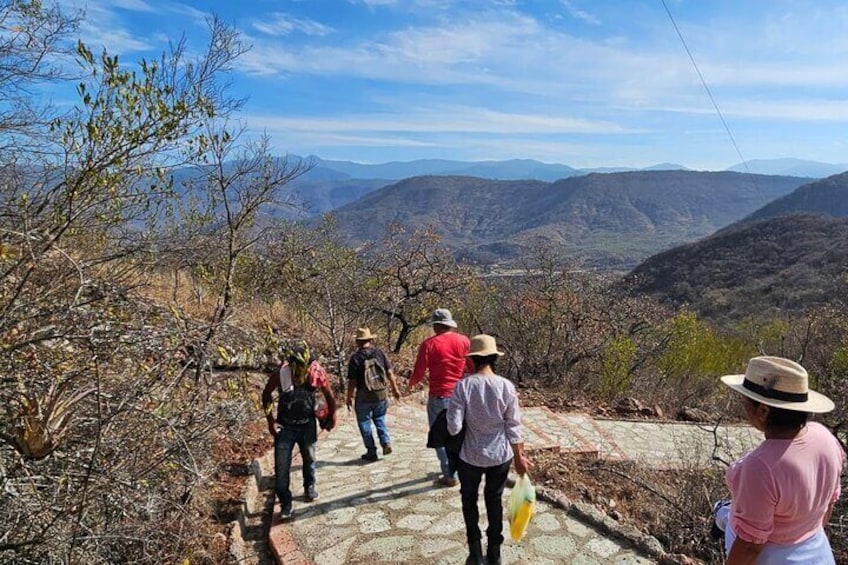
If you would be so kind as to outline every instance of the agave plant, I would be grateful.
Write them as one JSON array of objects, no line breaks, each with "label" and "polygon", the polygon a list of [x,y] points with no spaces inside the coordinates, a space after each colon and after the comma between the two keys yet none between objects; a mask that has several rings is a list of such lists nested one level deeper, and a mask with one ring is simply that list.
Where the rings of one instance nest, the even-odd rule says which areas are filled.
[{"label": "agave plant", "polygon": [[43,459],[55,450],[67,436],[70,431],[76,405],[96,390],[89,388],[73,393],[69,391],[69,380],[59,384],[53,383],[45,394],[40,395],[21,393],[17,401],[7,407],[12,425],[11,434],[0,434],[0,438],[27,458],[36,459]]}]

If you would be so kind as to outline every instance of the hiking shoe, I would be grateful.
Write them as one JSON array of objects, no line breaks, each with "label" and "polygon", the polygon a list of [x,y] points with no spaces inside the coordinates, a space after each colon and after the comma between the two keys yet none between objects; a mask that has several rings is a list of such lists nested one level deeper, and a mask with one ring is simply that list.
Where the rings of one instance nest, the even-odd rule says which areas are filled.
[{"label": "hiking shoe", "polygon": [[310,485],[312,486],[307,487],[305,491],[305,501],[310,502],[318,499],[319,495],[314,485]]},{"label": "hiking shoe", "polygon": [[458,480],[454,478],[443,476],[438,478],[438,483],[442,486],[449,487],[453,487],[459,484]]},{"label": "hiking shoe", "polygon": [[361,456],[361,460],[362,459],[369,462],[374,462],[378,461],[378,455],[374,452],[367,452]]},{"label": "hiking shoe", "polygon": [[393,451],[391,445],[385,445],[387,446],[383,446],[383,456],[391,454]]},{"label": "hiking shoe", "polygon": [[282,506],[280,514],[280,519],[284,521],[292,518],[292,506],[293,505],[290,504]]}]

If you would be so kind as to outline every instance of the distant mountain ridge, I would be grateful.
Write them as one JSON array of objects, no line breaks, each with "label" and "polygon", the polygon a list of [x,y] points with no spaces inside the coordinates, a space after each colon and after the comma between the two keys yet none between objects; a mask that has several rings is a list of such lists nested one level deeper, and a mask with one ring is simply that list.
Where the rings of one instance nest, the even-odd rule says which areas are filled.
[{"label": "distant mountain ridge", "polygon": [[798,178],[763,176],[726,172],[659,171],[596,174],[567,178],[552,183],[530,180],[512,181],[456,176],[427,176],[411,178],[380,188],[333,211],[339,231],[352,245],[382,237],[387,222],[398,222],[412,228],[434,227],[442,234],[444,244],[459,256],[483,263],[515,262],[533,245],[543,241],[560,247],[565,255],[580,264],[597,267],[618,268],[631,267],[654,253],[713,233],[718,229],[738,220],[769,202],[792,191],[807,180]]},{"label": "distant mountain ridge", "polygon": [[[277,217],[291,218],[320,215],[351,202],[370,191],[403,179],[419,176],[471,176],[495,180],[538,180],[550,182],[595,173],[609,173],[643,171],[688,171],[686,167],[673,163],[661,163],[642,169],[619,167],[601,167],[589,169],[580,169],[557,163],[545,163],[531,159],[468,161],[429,159],[371,164],[325,159],[315,156],[301,157],[294,154],[279,158],[291,161],[308,160],[315,166],[301,177],[294,180],[284,191],[286,195],[294,195],[303,205],[302,210],[279,209],[273,215]],[[782,176],[815,177],[803,164],[810,164],[821,173],[840,166],[808,161],[782,159],[778,160],[756,160],[748,163],[752,172],[768,174],[765,170],[799,170],[798,174],[782,174]],[[732,168],[745,172],[741,165]]]},{"label": "distant mountain ridge", "polygon": [[753,213],[744,220],[748,221],[754,221],[793,213],[804,212],[816,213],[834,217],[848,217],[848,171],[814,182],[802,186],[791,193],[768,204]]},{"label": "distant mountain ridge", "polygon": [[822,178],[848,171],[848,163],[835,164],[791,158],[783,158],[781,159],[756,159],[735,165],[726,169],[730,171],[772,175],[782,175],[815,178]]},{"label": "distant mountain ridge", "polygon": [[844,298],[845,289],[845,266],[848,262],[848,219],[824,217],[816,214],[798,213],[746,223],[740,223],[698,242],[679,246],[651,257],[632,271],[626,278],[633,284],[633,292],[653,295],[672,305],[687,304],[704,316],[738,318],[775,312],[796,312]]},{"label": "distant mountain ridge", "polygon": [[[426,159],[403,162],[391,162],[376,164],[365,164],[348,161],[329,160],[314,156],[309,156],[316,164],[316,174],[327,176],[336,173],[341,178],[363,178],[397,180],[419,176],[435,175],[444,176],[473,176],[496,180],[542,180],[550,182],[561,179],[598,172],[619,172],[643,170],[689,170],[681,165],[670,163],[661,163],[644,169],[620,167],[585,168],[581,169],[558,163],[546,163],[532,159],[488,160],[482,161],[465,161],[434,159]],[[308,173],[307,178],[311,177],[313,173]]]},{"label": "distant mountain ridge", "polygon": [[651,257],[634,269],[627,278],[635,283],[635,290],[653,295],[672,304],[689,304],[705,316],[742,316],[772,310],[801,310],[810,306],[844,298],[846,267],[848,263],[848,173],[843,173],[802,185],[792,192],[765,205],[739,221],[698,242],[679,246]]}]

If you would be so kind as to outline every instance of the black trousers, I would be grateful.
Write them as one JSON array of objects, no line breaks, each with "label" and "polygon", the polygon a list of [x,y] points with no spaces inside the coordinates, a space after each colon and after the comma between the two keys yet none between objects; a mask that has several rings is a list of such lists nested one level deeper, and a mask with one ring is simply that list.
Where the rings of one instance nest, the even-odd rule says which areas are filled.
[{"label": "black trousers", "polygon": [[503,506],[502,496],[512,461],[490,467],[477,467],[460,460],[458,473],[461,487],[462,510],[466,528],[467,539],[470,546],[481,540],[481,533],[479,525],[479,512],[478,508],[479,486],[485,475],[484,498],[488,522],[486,533],[489,546],[501,544],[504,539],[502,534]]}]

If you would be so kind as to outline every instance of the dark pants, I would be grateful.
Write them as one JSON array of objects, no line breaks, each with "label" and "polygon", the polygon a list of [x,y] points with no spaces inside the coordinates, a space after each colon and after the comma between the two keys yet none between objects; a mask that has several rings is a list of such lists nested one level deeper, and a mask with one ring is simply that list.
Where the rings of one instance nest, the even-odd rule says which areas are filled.
[{"label": "dark pants", "polygon": [[292,495],[290,488],[290,476],[292,457],[294,446],[298,446],[303,463],[302,471],[304,491],[315,484],[315,472],[316,468],[315,457],[315,446],[317,439],[317,432],[314,422],[305,426],[291,427],[284,427],[276,434],[274,443],[275,475],[275,493],[283,507],[291,507]]},{"label": "dark pants", "polygon": [[503,541],[502,529],[503,511],[502,497],[510,467],[511,461],[493,467],[477,467],[460,460],[458,473],[461,486],[462,511],[465,523],[468,543],[470,547],[481,540],[481,532],[479,526],[479,512],[478,507],[479,487],[481,480],[485,475],[484,495],[488,524],[486,532],[489,546],[500,545]]}]

